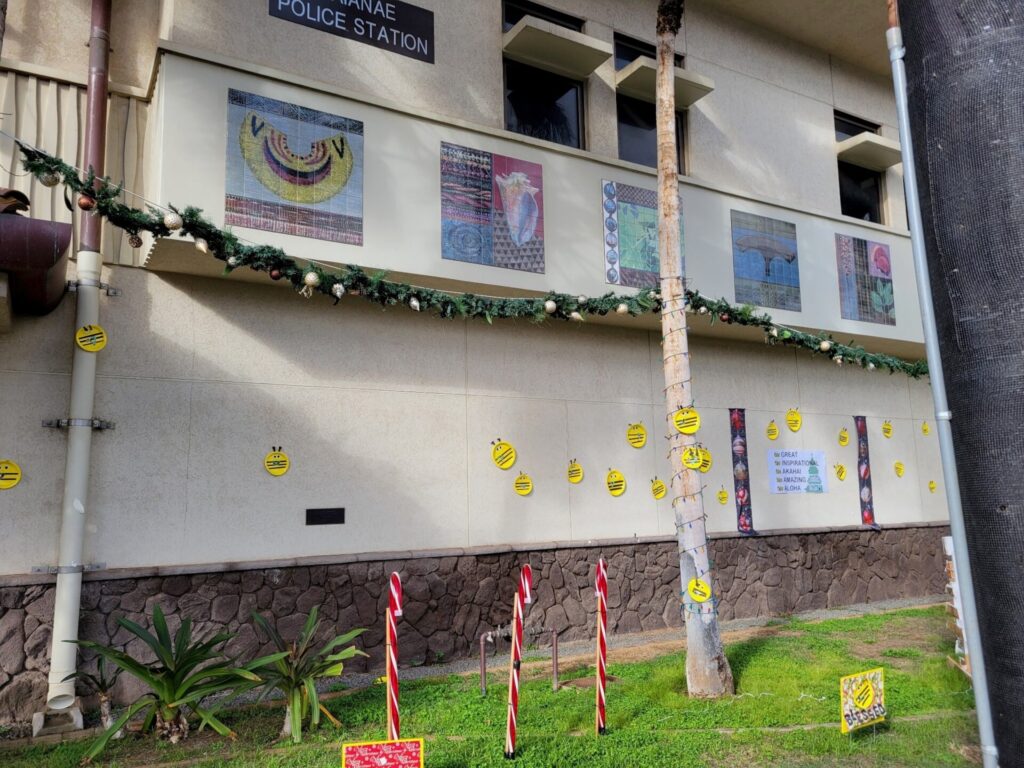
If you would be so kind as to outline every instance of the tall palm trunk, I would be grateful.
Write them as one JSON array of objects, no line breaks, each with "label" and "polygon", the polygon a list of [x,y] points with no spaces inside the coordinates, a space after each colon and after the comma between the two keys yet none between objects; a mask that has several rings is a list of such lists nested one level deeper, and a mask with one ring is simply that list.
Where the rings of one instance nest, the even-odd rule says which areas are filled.
[{"label": "tall palm trunk", "polygon": [[[680,240],[674,86],[674,43],[682,21],[683,0],[660,0],[658,7],[656,105],[659,191],[658,198],[658,232],[661,276],[663,355],[666,390],[667,424],[672,425],[671,415],[675,410],[692,404],[691,375],[686,324],[685,298],[680,270]],[[678,542],[683,614],[687,638],[686,676],[689,695],[700,697],[716,697],[734,693],[733,677],[723,649],[713,600],[694,604],[686,594],[690,580],[698,577],[712,585],[700,480],[696,471],[688,469],[682,464],[683,450],[697,442],[695,436],[686,436],[669,425],[674,515]]]},{"label": "tall palm trunk", "polygon": [[6,20],[8,5],[8,0],[0,0],[0,54],[2,54],[3,44],[6,27]]}]

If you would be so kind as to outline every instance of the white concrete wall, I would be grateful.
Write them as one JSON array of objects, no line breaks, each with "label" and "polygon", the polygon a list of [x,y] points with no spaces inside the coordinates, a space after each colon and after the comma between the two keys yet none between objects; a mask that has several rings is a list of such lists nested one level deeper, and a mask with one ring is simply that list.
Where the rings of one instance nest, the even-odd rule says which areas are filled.
[{"label": "white concrete wall", "polygon": [[[235,88],[363,121],[364,125],[364,246],[353,246],[238,227],[234,231],[251,241],[276,244],[294,255],[330,263],[356,263],[363,266],[486,286],[500,292],[513,288],[544,292],[552,290],[598,295],[609,290],[604,277],[601,183],[604,178],[654,189],[656,177],[631,165],[551,148],[507,134],[475,131],[189,59],[167,55],[161,69],[160,94],[163,131],[151,150],[162,164],[155,175],[161,182],[152,198],[196,205],[217,223],[224,221],[225,157],[227,142],[227,91]],[[731,194],[685,180],[681,183],[687,275],[702,293],[734,299],[730,211],[736,209],[796,223],[801,277],[802,312],[772,311],[780,322],[865,338],[922,341],[909,240],[904,232]],[[543,165],[546,273],[536,274],[441,259],[440,212],[440,146],[442,141],[493,151]],[[892,254],[897,324],[891,326],[845,320],[840,317],[834,236],[838,232],[889,244]]]},{"label": "white concrete wall", "polygon": [[[669,500],[653,501],[649,479],[669,475],[664,450],[658,334],[624,328],[561,324],[446,322],[398,308],[385,312],[351,298],[335,309],[327,299],[305,300],[279,287],[117,268],[104,278],[125,290],[122,298],[103,298],[102,317],[111,341],[100,357],[96,413],[118,427],[95,435],[86,557],[113,567],[227,562],[359,552],[671,534]],[[883,525],[945,518],[935,436],[921,437],[919,421],[931,412],[927,386],[899,376],[842,369],[795,350],[694,338],[695,395],[705,421],[701,436],[715,456],[706,499],[712,531],[735,529],[727,408],[746,407],[755,526],[762,529],[854,525],[860,522],[855,479],[831,480],[828,496],[772,496],[767,489],[765,424],[797,406],[805,416],[801,433],[784,432],[774,446],[826,450],[828,466],[843,460],[853,473],[855,447],[838,448],[835,434],[856,415],[868,416],[878,521]],[[13,331],[0,337],[0,455],[17,460],[25,474],[20,486],[0,493],[0,574],[22,573],[56,558],[65,438],[39,421],[64,415],[68,394],[74,303],[70,298],[46,318],[17,318]],[[499,436],[514,443],[520,456],[514,470],[502,473],[490,461],[490,442]],[[305,528],[305,508],[345,506],[344,526]],[[272,445],[283,445],[293,464],[287,475],[273,479],[261,465]],[[629,490],[615,500],[603,488],[609,466],[625,472]],[[625,442],[626,425],[637,420],[649,427],[648,447],[635,450]],[[518,470],[530,472],[536,489],[528,499],[513,494],[512,481]],[[580,486],[569,486],[564,470],[572,457],[583,463],[587,475]],[[896,435],[888,441],[879,432],[882,419],[892,419]],[[722,484],[731,494],[726,507],[713,499]],[[897,458],[908,465],[902,480],[891,469]],[[927,493],[928,479],[940,482],[938,494]]]}]

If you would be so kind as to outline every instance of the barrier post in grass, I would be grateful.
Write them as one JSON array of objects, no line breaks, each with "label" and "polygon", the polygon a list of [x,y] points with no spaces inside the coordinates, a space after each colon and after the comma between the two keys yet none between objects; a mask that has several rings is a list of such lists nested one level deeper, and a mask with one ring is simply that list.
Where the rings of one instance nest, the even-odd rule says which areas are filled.
[{"label": "barrier post in grass", "polygon": [[400,737],[400,717],[398,700],[399,688],[397,659],[398,655],[397,644],[397,628],[396,619],[402,615],[402,590],[400,578],[398,573],[392,572],[390,576],[390,590],[386,621],[386,671],[387,727],[388,740],[397,741]]},{"label": "barrier post in grass", "polygon": [[607,635],[607,571],[604,559],[599,559],[596,574],[597,626],[596,671],[596,731],[598,735],[606,734],[606,679]]},{"label": "barrier post in grass", "polygon": [[519,584],[513,607],[512,644],[508,698],[508,709],[505,750],[505,759],[514,759],[516,746],[516,732],[519,696],[519,674],[521,665],[524,611],[525,606],[532,602],[532,568],[527,564],[521,568]]}]

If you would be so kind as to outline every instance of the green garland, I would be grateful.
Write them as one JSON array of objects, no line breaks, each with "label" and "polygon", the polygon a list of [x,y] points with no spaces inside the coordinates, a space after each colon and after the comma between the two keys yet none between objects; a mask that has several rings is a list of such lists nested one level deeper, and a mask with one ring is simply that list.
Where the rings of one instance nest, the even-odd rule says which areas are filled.
[{"label": "green garland", "polygon": [[[482,318],[491,323],[494,319],[525,318],[538,322],[551,318],[581,321],[588,315],[627,314],[635,316],[663,309],[658,291],[648,288],[633,294],[608,293],[595,298],[552,292],[541,298],[499,298],[466,293],[456,294],[387,280],[385,272],[369,274],[357,266],[343,266],[331,271],[311,262],[300,264],[281,249],[266,245],[245,245],[229,231],[216,227],[196,207],[170,208],[171,214],[151,206],[145,211],[117,202],[123,191],[108,178],[97,178],[91,170],[82,178],[76,169],[46,152],[18,143],[27,170],[48,187],[61,183],[80,197],[78,202],[132,235],[145,231],[156,237],[189,236],[224,263],[227,273],[241,266],[267,273],[273,280],[287,280],[294,289],[309,297],[315,291],[334,298],[336,304],[347,292],[384,306],[406,305],[445,318]],[[870,353],[858,345],[837,343],[830,334],[812,334],[775,323],[767,313],[758,313],[751,305],[734,305],[724,299],[707,298],[695,290],[685,290],[688,310],[720,322],[762,328],[768,343],[799,347],[829,358],[836,363],[858,365],[867,369],[884,369],[917,378],[927,374],[927,363],[922,360],[911,362],[890,355]]]}]

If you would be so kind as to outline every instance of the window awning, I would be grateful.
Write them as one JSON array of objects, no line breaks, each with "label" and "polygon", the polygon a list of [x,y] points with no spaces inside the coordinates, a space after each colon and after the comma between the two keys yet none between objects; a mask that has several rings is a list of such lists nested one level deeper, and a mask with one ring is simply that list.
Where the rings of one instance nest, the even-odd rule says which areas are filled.
[{"label": "window awning", "polygon": [[[653,58],[643,56],[636,59],[617,73],[616,82],[617,91],[623,95],[651,102],[655,102],[656,63]],[[676,109],[687,108],[714,90],[714,83],[710,78],[676,67],[674,71]]]},{"label": "window awning", "polygon": [[900,144],[896,141],[882,137],[876,134],[865,132],[844,140],[836,144],[837,155],[839,160],[867,169],[881,172],[902,162],[902,158]]},{"label": "window awning", "polygon": [[531,16],[526,16],[503,35],[503,51],[508,58],[568,77],[579,80],[587,77],[612,56],[613,49],[611,44],[583,34]]}]

